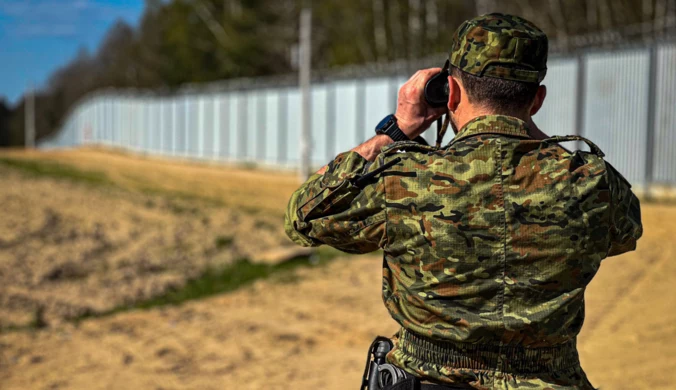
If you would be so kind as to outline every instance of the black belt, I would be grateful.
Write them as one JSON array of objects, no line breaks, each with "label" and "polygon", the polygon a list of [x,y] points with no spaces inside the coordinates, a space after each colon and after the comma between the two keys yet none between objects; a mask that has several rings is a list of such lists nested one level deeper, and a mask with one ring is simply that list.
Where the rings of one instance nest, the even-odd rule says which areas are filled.
[{"label": "black belt", "polygon": [[405,380],[401,381],[396,384],[386,387],[382,390],[454,390],[471,389],[475,388],[468,385],[444,385],[420,383],[418,378],[410,377]]},{"label": "black belt", "polygon": [[408,330],[402,329],[398,345],[399,349],[406,355],[417,359],[425,363],[461,369],[497,371],[515,374],[532,374],[558,371],[579,366],[579,359],[574,339],[566,343],[554,346],[537,348],[527,348],[519,346],[508,346],[462,343],[435,340],[419,335]]}]

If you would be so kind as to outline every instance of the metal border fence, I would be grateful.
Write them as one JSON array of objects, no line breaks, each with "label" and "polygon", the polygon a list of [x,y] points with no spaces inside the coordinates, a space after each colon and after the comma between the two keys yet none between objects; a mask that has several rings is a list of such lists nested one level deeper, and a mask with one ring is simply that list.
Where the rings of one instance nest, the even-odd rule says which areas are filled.
[{"label": "metal border fence", "polygon": [[[301,117],[300,92],[294,77],[280,77],[230,81],[186,88],[174,94],[110,90],[90,95],[75,107],[60,130],[52,138],[40,141],[39,148],[75,147],[81,145],[101,145],[118,147],[145,154],[227,162],[247,162],[288,169],[299,166]],[[551,135],[578,134],[591,139],[606,153],[607,157],[631,182],[644,187],[653,184],[676,185],[676,153],[671,152],[676,141],[676,43],[661,43],[643,47],[581,53],[575,56],[551,58],[545,84],[549,89],[543,110],[534,118],[540,129]],[[374,127],[382,117],[395,110],[397,89],[417,67],[429,67],[430,63],[406,63],[351,68],[316,76],[312,86],[311,162],[315,165],[324,164],[341,151],[347,150],[372,136]],[[432,131],[425,133],[429,141],[434,141]]]}]

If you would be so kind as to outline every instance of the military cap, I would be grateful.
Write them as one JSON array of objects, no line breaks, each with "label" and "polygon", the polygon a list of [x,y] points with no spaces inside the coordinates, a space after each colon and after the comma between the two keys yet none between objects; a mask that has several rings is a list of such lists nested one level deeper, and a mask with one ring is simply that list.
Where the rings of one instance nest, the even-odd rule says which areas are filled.
[{"label": "military cap", "polygon": [[531,22],[517,16],[495,13],[480,16],[464,22],[454,34],[452,51],[449,58],[452,65],[467,73],[481,77],[491,77],[531,83],[540,83],[544,78],[547,70],[546,66],[548,51],[548,39],[545,33]]}]

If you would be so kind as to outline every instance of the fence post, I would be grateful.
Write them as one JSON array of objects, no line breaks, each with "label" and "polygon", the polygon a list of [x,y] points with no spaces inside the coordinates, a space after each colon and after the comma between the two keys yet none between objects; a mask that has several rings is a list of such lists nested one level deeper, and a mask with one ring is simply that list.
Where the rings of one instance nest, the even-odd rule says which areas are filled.
[{"label": "fence post", "polygon": [[176,157],[177,147],[177,126],[178,122],[177,111],[178,99],[175,95],[172,100],[172,155]]},{"label": "fence post", "polygon": [[395,113],[397,108],[398,100],[398,89],[397,76],[394,76],[388,79],[388,91],[387,95],[391,100],[387,107],[391,107],[390,113]]},{"label": "fence post", "polygon": [[[152,97],[146,97],[142,99],[134,98],[131,104],[135,105],[134,110],[134,114],[137,118],[134,123],[142,124],[141,120],[143,116],[147,116],[149,126],[136,126],[135,129],[146,140],[145,145],[142,145],[143,140],[139,142],[139,150],[147,154],[152,154],[155,150],[155,129],[157,125],[155,114],[156,105]],[[134,136],[129,139],[135,139],[138,137]],[[144,108],[146,108],[145,114],[144,112]]]},{"label": "fence post", "polygon": [[190,122],[190,102],[189,100],[190,96],[186,93],[184,104],[184,123],[183,130],[184,136],[183,140],[185,145],[184,155],[186,158],[190,156],[190,148],[191,146],[189,141],[189,137],[190,131],[189,132]]},{"label": "fence post", "polygon": [[35,96],[34,89],[31,84],[28,89],[28,93],[26,94],[25,105],[25,120],[24,131],[25,133],[24,138],[25,148],[30,149],[35,148]]},{"label": "fence post", "polygon": [[358,145],[364,141],[363,137],[365,132],[366,100],[366,95],[365,80],[359,78],[356,82],[355,116],[355,145]]},{"label": "fence post", "polygon": [[256,143],[257,159],[261,162],[265,161],[266,147],[266,139],[267,117],[266,96],[263,91],[259,90],[256,97],[257,101],[257,113],[256,117],[257,121],[257,126],[256,133],[257,131]]},{"label": "fence post", "polygon": [[[586,109],[586,65],[584,55],[583,53],[577,55],[577,63],[578,67],[576,85],[576,93],[577,99],[576,104],[575,135],[584,136],[584,132]],[[576,141],[575,149],[581,149],[582,146],[580,141]]]},{"label": "fence post", "polygon": [[245,161],[248,153],[247,149],[248,145],[247,143],[248,111],[248,94],[246,90],[239,90],[238,107],[238,134],[239,156],[241,161]]},{"label": "fence post", "polygon": [[656,116],[656,96],[657,84],[658,62],[658,44],[653,44],[649,51],[649,66],[648,68],[649,74],[647,110],[646,145],[645,178],[645,199],[650,200],[652,196],[651,189],[654,179],[654,152]]},{"label": "fence post", "polygon": [[166,127],[165,116],[165,103],[163,97],[159,97],[159,108],[160,126],[158,134],[159,140],[159,149],[158,154],[162,155],[166,152],[164,150],[165,146],[164,144],[165,138]]},{"label": "fence post", "polygon": [[[300,146],[300,155],[299,174],[301,183],[308,179],[310,167],[311,129],[311,99],[310,95],[311,81],[311,37],[312,9],[306,6],[302,9],[300,17],[300,56],[299,76],[301,95],[301,123]],[[305,2],[306,5],[310,2]]]},{"label": "fence post", "polygon": [[225,159],[230,158],[231,136],[232,131],[231,126],[231,120],[232,114],[231,109],[232,93],[228,92],[227,94],[222,96],[221,105],[222,111],[224,115],[222,118],[222,127],[221,142],[222,142],[219,156]]},{"label": "fence post", "polygon": [[327,83],[326,104],[326,143],[325,147],[326,153],[326,161],[327,163],[335,157],[337,136],[336,131],[337,106],[336,105],[336,87],[334,83]]},{"label": "fence post", "polygon": [[200,96],[197,101],[198,103],[198,144],[197,153],[199,158],[204,158],[205,138],[205,100],[203,96]]},{"label": "fence post", "polygon": [[279,131],[277,139],[278,147],[278,154],[277,158],[279,163],[287,163],[288,139],[288,88],[280,89],[278,103],[278,121]]},{"label": "fence post", "polygon": [[213,95],[212,108],[214,117],[213,118],[213,132],[212,143],[213,141],[212,149],[211,158],[216,160],[220,154],[221,138],[220,130],[221,128],[221,96],[215,94]]}]

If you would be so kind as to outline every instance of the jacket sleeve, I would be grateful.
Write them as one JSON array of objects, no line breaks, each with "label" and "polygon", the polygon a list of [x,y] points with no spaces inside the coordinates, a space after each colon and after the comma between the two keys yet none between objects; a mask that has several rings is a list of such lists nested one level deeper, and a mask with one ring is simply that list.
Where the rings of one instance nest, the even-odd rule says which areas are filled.
[{"label": "jacket sleeve", "polygon": [[641,217],[640,204],[638,199],[633,192],[629,183],[613,166],[606,162],[611,201],[610,245],[608,256],[616,256],[636,249],[636,244],[643,232]]},{"label": "jacket sleeve", "polygon": [[347,152],[337,156],[329,165],[327,170],[323,175],[315,174],[292,195],[287,208],[285,218],[285,232],[296,243],[303,246],[315,246],[326,244],[348,253],[367,253],[378,249],[384,245],[386,212],[385,207],[385,197],[383,181],[376,177],[363,183],[356,184],[356,180],[379,167],[381,161],[370,163],[356,152]]}]

